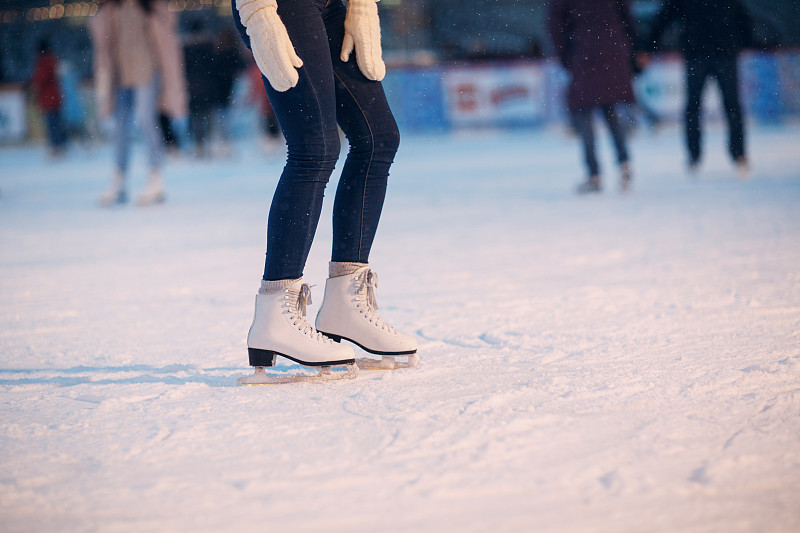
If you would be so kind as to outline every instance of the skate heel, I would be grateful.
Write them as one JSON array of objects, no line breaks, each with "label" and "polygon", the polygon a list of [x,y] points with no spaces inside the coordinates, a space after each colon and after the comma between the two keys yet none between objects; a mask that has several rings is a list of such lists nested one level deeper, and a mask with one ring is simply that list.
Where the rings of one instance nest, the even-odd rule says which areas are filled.
[{"label": "skate heel", "polygon": [[342,337],[338,335],[322,332],[320,331],[323,335],[338,343],[340,343],[342,339]]},{"label": "skate heel", "polygon": [[250,366],[259,367],[271,367],[275,365],[276,353],[272,351],[248,347],[249,362]]}]

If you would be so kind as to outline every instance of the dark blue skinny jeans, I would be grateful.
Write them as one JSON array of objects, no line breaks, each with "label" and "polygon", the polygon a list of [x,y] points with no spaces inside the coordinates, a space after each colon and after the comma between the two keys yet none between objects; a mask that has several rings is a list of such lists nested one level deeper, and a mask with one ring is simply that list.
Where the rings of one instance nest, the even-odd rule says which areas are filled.
[{"label": "dark blue skinny jeans", "polygon": [[51,149],[58,150],[63,148],[66,144],[66,135],[61,114],[61,108],[45,112],[49,145]]},{"label": "dark blue skinny jeans", "polygon": [[734,160],[745,157],[745,135],[742,109],[739,92],[738,66],[736,57],[733,53],[708,57],[690,57],[686,58],[687,68],[687,101],[685,115],[686,139],[689,154],[690,164],[697,164],[702,158],[701,113],[702,94],[707,79],[713,77],[717,79],[722,96],[722,101],[728,123],[729,135],[729,153]]},{"label": "dark blue skinny jeans", "polygon": [[[346,10],[341,0],[278,0],[278,13],[303,64],[297,85],[285,92],[276,92],[264,78],[266,90],[288,146],[287,161],[274,194],[269,213],[267,229],[267,252],[263,279],[269,280],[294,279],[301,277],[321,213],[324,190],[341,152],[337,123],[346,135],[350,148],[337,188],[333,208],[333,233],[332,262],[367,262],[383,206],[389,171],[399,144],[399,133],[381,83],[369,80],[359,71],[354,52],[346,64],[340,60]],[[248,48],[250,44],[233,2],[234,21]]]},{"label": "dark blue skinny jeans", "polygon": [[[573,123],[583,143],[584,158],[589,177],[599,176],[600,169],[596,154],[595,137],[593,121],[595,108],[572,111],[572,117]],[[607,105],[599,107],[608,126],[617,155],[618,164],[623,164],[629,160],[627,147],[626,134],[621,124],[613,105]]]}]

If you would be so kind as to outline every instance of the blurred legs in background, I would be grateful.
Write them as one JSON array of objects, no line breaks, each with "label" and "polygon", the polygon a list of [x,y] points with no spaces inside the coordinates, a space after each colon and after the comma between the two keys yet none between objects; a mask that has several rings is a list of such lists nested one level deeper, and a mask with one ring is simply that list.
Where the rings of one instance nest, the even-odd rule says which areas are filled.
[{"label": "blurred legs in background", "polygon": [[722,55],[714,57],[687,58],[687,102],[685,114],[686,141],[688,150],[690,171],[695,171],[702,158],[701,106],[703,89],[707,78],[712,77],[716,78],[722,95],[722,101],[729,129],[728,149],[732,159],[743,176],[748,172],[748,164],[745,149],[745,136],[738,82],[738,67],[735,55]]},{"label": "blurred legs in background", "polygon": [[60,108],[45,112],[45,117],[47,125],[47,130],[50,152],[53,157],[58,157],[64,154],[67,139]]},{"label": "blurred legs in background", "polygon": [[[601,185],[600,169],[596,154],[596,143],[593,122],[594,108],[575,111],[572,114],[572,122],[581,138],[583,144],[584,156],[588,176],[587,181],[580,185],[578,189],[578,193],[600,192]],[[620,166],[621,182],[620,187],[626,191],[630,185],[631,176],[625,132],[613,105],[599,107],[608,126],[617,156],[617,161]]]},{"label": "blurred legs in background", "polygon": [[103,206],[125,203],[127,199],[125,177],[128,170],[135,118],[143,135],[147,149],[150,172],[147,186],[138,199],[139,205],[147,205],[161,202],[165,199],[164,187],[160,172],[163,162],[164,147],[162,134],[158,125],[156,112],[157,90],[157,79],[148,85],[117,89],[115,112],[115,154],[116,168],[110,189],[101,196],[100,203]]}]

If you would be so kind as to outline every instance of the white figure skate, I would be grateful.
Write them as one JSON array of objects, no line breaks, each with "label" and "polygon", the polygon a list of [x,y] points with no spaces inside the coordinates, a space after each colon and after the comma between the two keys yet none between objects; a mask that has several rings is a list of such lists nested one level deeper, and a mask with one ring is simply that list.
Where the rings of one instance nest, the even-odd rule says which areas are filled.
[{"label": "white figure skate", "polygon": [[142,206],[149,206],[163,203],[166,199],[165,189],[163,179],[158,171],[152,171],[149,177],[148,184],[137,199],[137,205]]},{"label": "white figure skate", "polygon": [[[284,290],[270,294],[260,294],[256,295],[255,316],[248,335],[248,351],[250,365],[255,367],[255,373],[251,376],[240,378],[237,382],[241,384],[273,384],[299,382],[316,382],[355,378],[358,373],[352,348],[334,342],[314,329],[305,319],[306,306],[311,303],[309,286],[298,280]],[[266,368],[274,367],[278,355],[307,367],[317,368],[319,373],[294,375],[267,373]],[[344,367],[344,371],[333,371],[332,367]]]},{"label": "white figure skate", "polygon": [[324,300],[316,319],[316,329],[335,341],[348,340],[370,354],[379,355],[381,359],[361,358],[356,361],[360,368],[388,370],[415,367],[420,363],[417,353],[418,344],[415,338],[399,331],[385,321],[377,312],[378,307],[376,293],[378,281],[377,274],[365,266],[350,274],[327,279]]},{"label": "white figure skate", "polygon": [[110,188],[100,196],[98,203],[101,207],[111,207],[115,205],[121,205],[127,203],[128,199],[125,187],[125,180],[123,175],[120,171],[115,171]]}]

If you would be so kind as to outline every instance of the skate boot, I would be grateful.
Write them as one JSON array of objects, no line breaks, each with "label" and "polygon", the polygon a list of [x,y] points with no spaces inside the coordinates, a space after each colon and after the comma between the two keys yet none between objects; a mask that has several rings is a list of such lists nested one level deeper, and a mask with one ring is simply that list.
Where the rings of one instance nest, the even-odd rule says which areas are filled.
[{"label": "skate boot", "polygon": [[581,184],[577,188],[577,194],[586,194],[597,193],[601,192],[600,177],[597,175],[595,175],[590,177],[587,181]]},{"label": "skate boot", "polygon": [[379,316],[376,295],[378,280],[377,275],[364,263],[331,263],[331,277],[327,278],[324,300],[316,319],[316,326],[319,331],[336,341],[347,340],[355,344],[370,354],[381,356],[381,359],[366,358],[358,359],[357,363],[361,368],[382,369],[391,369],[413,367],[419,364],[416,338],[398,331]]},{"label": "skate boot", "polygon": [[[306,306],[311,303],[309,286],[300,279],[281,282],[262,282],[262,289],[256,297],[255,316],[247,340],[250,365],[256,367],[255,375],[238,379],[238,384],[271,384],[304,381],[324,381],[346,378],[354,378],[358,372],[352,348],[334,342],[314,329],[305,319]],[[316,375],[281,375],[267,374],[266,368],[274,366],[278,355],[305,366],[320,368]],[[269,284],[279,284],[283,287],[265,294],[264,287]],[[347,372],[332,372],[332,366],[346,366]]]},{"label": "skate boot", "polygon": [[687,175],[689,179],[694,180],[699,179],[700,175],[700,159],[696,158],[690,157],[687,167]]},{"label": "skate boot", "polygon": [[118,205],[125,204],[128,200],[126,191],[125,190],[125,182],[123,174],[116,170],[112,179],[112,183],[109,189],[101,195],[98,202],[101,207],[110,207],[114,205]]},{"label": "skate boot", "polygon": [[624,162],[620,164],[620,189],[623,193],[629,191],[631,186],[632,176],[632,170],[629,162]]},{"label": "skate boot", "polygon": [[144,191],[139,196],[137,199],[137,205],[142,206],[148,206],[163,203],[166,199],[163,179],[158,171],[152,171],[149,178],[148,184]]},{"label": "skate boot", "polygon": [[735,161],[736,168],[739,179],[746,180],[750,178],[751,172],[750,166],[748,160],[745,156],[739,156]]}]

